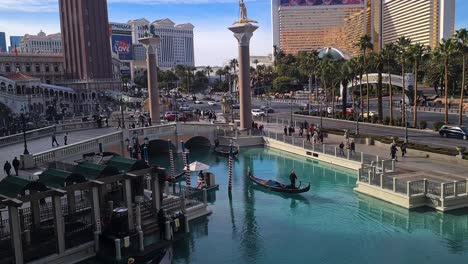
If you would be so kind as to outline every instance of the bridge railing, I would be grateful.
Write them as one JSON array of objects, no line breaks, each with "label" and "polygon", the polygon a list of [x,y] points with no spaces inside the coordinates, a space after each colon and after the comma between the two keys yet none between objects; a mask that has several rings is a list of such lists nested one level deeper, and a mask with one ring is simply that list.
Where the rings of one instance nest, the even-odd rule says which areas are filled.
[{"label": "bridge railing", "polygon": [[[42,128],[29,131],[26,132],[26,139],[29,140],[43,137],[52,135],[53,133],[62,132],[67,132],[84,129],[97,128],[97,122],[82,122],[80,123],[62,124],[50,126]],[[0,147],[18,143],[23,141],[23,133],[19,133],[17,134],[8,136],[0,138]]]},{"label": "bridge railing", "polygon": [[110,134],[76,143],[65,146],[60,147],[50,150],[38,153],[33,155],[34,163],[35,161],[36,166],[42,164],[54,161],[60,160],[63,158],[95,151],[98,151],[100,142],[104,145],[120,142],[123,140],[123,132],[119,131]]},{"label": "bridge railing", "polygon": [[159,135],[171,133],[175,133],[176,129],[176,124],[162,124],[164,125],[159,125],[148,127],[144,127],[132,129],[129,129],[129,135],[132,136],[135,132],[139,137],[146,136],[155,135]]}]

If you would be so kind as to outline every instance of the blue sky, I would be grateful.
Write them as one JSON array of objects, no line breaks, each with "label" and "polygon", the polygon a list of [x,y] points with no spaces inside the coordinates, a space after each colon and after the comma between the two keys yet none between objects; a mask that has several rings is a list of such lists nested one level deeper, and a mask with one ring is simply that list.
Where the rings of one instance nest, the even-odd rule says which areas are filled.
[{"label": "blue sky", "polygon": [[[197,65],[221,65],[226,61],[237,56],[237,49],[236,42],[231,32],[226,29],[238,16],[237,0],[108,0],[109,6],[109,20],[113,22],[125,22],[131,19],[140,18],[145,18],[151,21],[168,17],[176,23],[192,23],[195,27],[195,57]],[[0,31],[6,32],[7,36],[14,35],[35,34],[42,29],[47,33],[55,33],[60,31],[57,0],[0,0]],[[248,10],[248,17],[258,21],[259,28],[255,33],[251,43],[251,55],[265,55],[271,52],[272,41],[271,32],[271,0],[245,0]],[[456,28],[468,27],[468,0],[456,0]]]}]

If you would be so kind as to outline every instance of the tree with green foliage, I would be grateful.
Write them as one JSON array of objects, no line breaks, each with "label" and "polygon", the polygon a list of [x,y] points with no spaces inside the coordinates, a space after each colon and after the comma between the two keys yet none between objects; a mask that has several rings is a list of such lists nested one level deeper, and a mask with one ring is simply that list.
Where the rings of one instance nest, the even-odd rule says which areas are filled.
[{"label": "tree with green foliage", "polygon": [[445,118],[444,120],[445,124],[449,124],[448,108],[449,108],[448,96],[449,78],[449,65],[451,60],[457,53],[458,52],[456,43],[453,39],[449,39],[447,40],[442,40],[436,50],[436,56],[440,57],[443,61],[444,69],[444,73],[445,95]]},{"label": "tree with green foliage", "polygon": [[411,44],[411,40],[408,38],[403,36],[398,39],[396,43],[397,48],[398,52],[398,58],[400,62],[402,71],[402,101],[401,99],[402,105],[401,110],[402,114],[401,118],[402,122],[401,122],[405,127],[406,125],[406,103],[408,103],[406,100],[406,84],[405,82],[406,64],[410,55],[408,52],[408,50]]},{"label": "tree with green foliage", "polygon": [[427,48],[423,45],[419,43],[418,43],[411,45],[409,48],[409,52],[411,60],[413,64],[414,70],[414,87],[413,104],[414,102],[413,109],[413,116],[414,126],[417,127],[418,123],[418,116],[417,112],[418,102],[418,74],[423,56],[427,55],[426,54]]},{"label": "tree with green foliage", "polygon": [[397,53],[397,48],[395,44],[393,43],[386,43],[381,52],[386,66],[388,77],[389,82],[388,86],[389,100],[389,117],[392,123],[393,119],[393,96],[392,75],[392,69],[395,67],[396,63],[395,57]]},{"label": "tree with green foliage", "polygon": [[[368,63],[367,52],[373,50],[373,45],[371,36],[367,34],[363,34],[365,35],[361,36],[356,45],[363,52],[365,72],[366,76],[366,80],[367,92],[366,96],[367,106],[366,105],[367,112],[367,116],[369,116],[370,106],[369,108],[370,103],[369,94],[369,88],[368,69],[369,71]],[[363,107],[362,104],[361,107]]]},{"label": "tree with green foliage", "polygon": [[455,38],[458,44],[458,48],[460,52],[462,55],[462,76],[461,85],[460,98],[459,115],[459,119],[458,123],[460,126],[463,125],[463,106],[466,82],[465,80],[466,76],[466,57],[468,53],[468,30],[464,28],[457,30],[455,34]]}]

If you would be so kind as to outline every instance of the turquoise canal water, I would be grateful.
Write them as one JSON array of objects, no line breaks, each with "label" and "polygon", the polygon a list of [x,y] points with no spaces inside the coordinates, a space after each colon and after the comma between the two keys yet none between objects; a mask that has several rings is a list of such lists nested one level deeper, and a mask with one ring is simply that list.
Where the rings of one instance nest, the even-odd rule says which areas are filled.
[{"label": "turquoise canal water", "polygon": [[[227,193],[227,158],[217,156],[209,150],[196,150],[191,152],[191,162],[196,160],[210,165],[220,187],[214,197],[210,197],[210,208],[214,211],[211,216],[191,223],[191,233],[183,240],[175,243],[174,249],[175,257],[174,263],[358,263],[468,263],[468,210],[444,214],[429,210],[410,211],[354,192],[356,179],[353,171],[333,167],[290,155],[278,150],[258,148],[241,149],[239,157],[234,163],[232,200]],[[300,181],[311,182],[311,191],[297,196],[282,195],[266,191],[252,184],[246,176],[247,168],[251,167],[256,177],[288,182],[289,171],[294,168]],[[168,157],[157,157],[154,162],[168,166]],[[196,174],[192,175],[192,185],[196,184]]]}]

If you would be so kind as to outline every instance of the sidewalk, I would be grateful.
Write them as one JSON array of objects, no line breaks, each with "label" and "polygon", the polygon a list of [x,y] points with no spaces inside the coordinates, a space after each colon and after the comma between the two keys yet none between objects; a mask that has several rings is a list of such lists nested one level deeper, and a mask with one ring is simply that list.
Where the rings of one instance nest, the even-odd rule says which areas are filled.
[{"label": "sidewalk", "polygon": [[[443,163],[445,162],[412,156],[410,149],[405,157],[401,157],[401,150],[399,149],[397,153],[398,157],[397,168],[407,171],[425,171],[434,172],[436,171],[444,173],[455,174],[466,177],[468,180],[468,172],[465,166]],[[379,160],[390,160],[390,149],[381,148],[374,145],[356,144],[356,151],[379,156]],[[269,130],[275,132],[283,134],[284,126],[277,124],[263,123],[265,130]],[[336,137],[330,138],[324,138],[324,144],[334,146],[339,146],[340,143],[345,140],[343,135],[341,140],[338,135]],[[298,140],[306,140],[306,136],[300,137],[298,128],[293,136]]]}]

